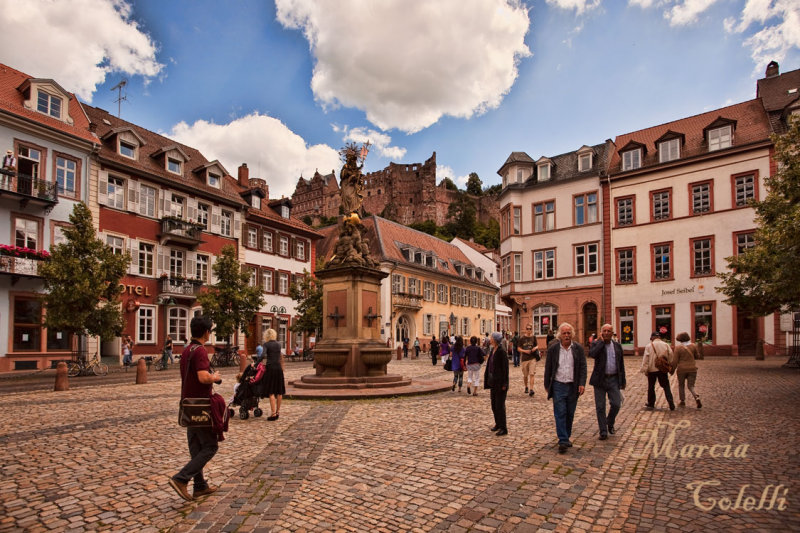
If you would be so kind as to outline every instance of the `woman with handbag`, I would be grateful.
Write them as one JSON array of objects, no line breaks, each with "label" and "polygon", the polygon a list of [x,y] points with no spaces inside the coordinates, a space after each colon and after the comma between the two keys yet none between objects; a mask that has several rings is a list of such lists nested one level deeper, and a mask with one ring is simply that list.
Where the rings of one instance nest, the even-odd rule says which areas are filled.
[{"label": "woman with handbag", "polygon": [[490,338],[490,353],[487,363],[484,378],[484,388],[490,390],[491,405],[495,423],[491,430],[496,432],[497,437],[508,434],[505,404],[509,385],[509,369],[507,352],[502,346],[503,334],[499,332],[493,332]]},{"label": "woman with handbag", "polygon": [[688,333],[682,332],[676,337],[677,345],[674,351],[674,361],[673,365],[677,372],[679,399],[679,406],[685,406],[685,384],[688,384],[688,388],[694,399],[698,409],[702,407],[699,395],[695,393],[695,383],[697,372],[697,367],[696,363],[697,355],[697,347],[690,343],[690,337]]},{"label": "woman with handbag", "polygon": [[264,397],[268,396],[271,410],[271,415],[266,419],[270,421],[278,420],[282,397],[285,393],[284,370],[284,360],[281,351],[281,345],[276,341],[277,335],[275,330],[270,328],[266,332],[264,338],[265,342],[264,347],[264,352],[266,355],[266,374],[262,386],[262,393]]},{"label": "woman with handbag", "polygon": [[452,391],[455,391],[456,384],[458,387],[458,392],[461,392],[463,381],[464,371],[466,367],[464,359],[465,355],[465,348],[463,344],[463,336],[457,336],[452,351],[452,356],[451,369],[453,372],[453,380]]},{"label": "woman with handbag", "polygon": [[467,393],[476,396],[480,382],[480,369],[484,360],[484,355],[483,351],[478,345],[478,339],[475,335],[470,338],[470,344],[465,351],[465,361],[468,373],[467,380]]}]

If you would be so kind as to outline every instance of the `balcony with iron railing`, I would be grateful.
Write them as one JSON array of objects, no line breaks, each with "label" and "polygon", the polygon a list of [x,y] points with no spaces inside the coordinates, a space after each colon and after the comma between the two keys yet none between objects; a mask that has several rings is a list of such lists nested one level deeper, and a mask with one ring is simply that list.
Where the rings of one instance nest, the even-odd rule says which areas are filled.
[{"label": "balcony with iron railing", "polygon": [[159,284],[159,296],[166,297],[195,298],[203,284],[202,280],[192,279],[161,277]]},{"label": "balcony with iron railing", "polygon": [[5,197],[19,199],[20,207],[24,208],[29,205],[43,209],[48,213],[58,202],[58,197],[56,184],[33,176],[10,171],[4,169],[0,169],[0,197]]},{"label": "balcony with iron railing", "polygon": [[393,303],[395,307],[413,309],[422,309],[422,296],[414,294],[398,292],[393,295]]},{"label": "balcony with iron railing", "polygon": [[186,246],[194,250],[201,242],[203,226],[197,223],[170,216],[162,218],[159,237],[161,245],[170,244],[176,244]]},{"label": "balcony with iron railing", "polygon": [[19,257],[4,255],[0,255],[0,275],[11,275],[13,280],[12,285],[19,277],[25,277],[30,278],[41,277],[39,273],[39,267],[45,259],[36,259],[28,257]]}]

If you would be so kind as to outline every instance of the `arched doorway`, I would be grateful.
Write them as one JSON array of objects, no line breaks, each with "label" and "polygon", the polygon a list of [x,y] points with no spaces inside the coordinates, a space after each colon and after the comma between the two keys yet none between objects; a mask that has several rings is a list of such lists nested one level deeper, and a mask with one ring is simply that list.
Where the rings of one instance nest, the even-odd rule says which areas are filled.
[{"label": "arched doorway", "polygon": [[583,308],[583,315],[584,335],[582,339],[579,339],[584,343],[588,341],[589,337],[593,334],[598,335],[598,316],[597,305],[592,302],[587,302]]}]

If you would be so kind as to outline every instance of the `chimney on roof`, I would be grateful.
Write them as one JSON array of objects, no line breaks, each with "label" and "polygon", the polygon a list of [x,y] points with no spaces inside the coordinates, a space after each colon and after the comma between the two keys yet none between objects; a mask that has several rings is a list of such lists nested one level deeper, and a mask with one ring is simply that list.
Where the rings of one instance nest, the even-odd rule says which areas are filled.
[{"label": "chimney on roof", "polygon": [[768,78],[779,76],[780,72],[779,71],[779,64],[775,61],[771,61],[767,66],[766,70],[765,77]]},{"label": "chimney on roof", "polygon": [[238,168],[238,181],[239,185],[245,188],[249,188],[249,170],[246,163],[242,163]]}]

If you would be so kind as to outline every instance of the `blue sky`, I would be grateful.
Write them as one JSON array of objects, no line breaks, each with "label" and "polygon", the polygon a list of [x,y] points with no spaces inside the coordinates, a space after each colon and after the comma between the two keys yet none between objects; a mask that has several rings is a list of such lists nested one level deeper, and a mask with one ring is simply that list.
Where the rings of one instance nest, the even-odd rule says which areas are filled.
[{"label": "blue sky", "polygon": [[252,176],[266,178],[273,197],[292,194],[298,177],[340,168],[337,150],[350,140],[371,140],[373,147],[364,170],[380,170],[390,162],[418,163],[437,151],[438,177],[450,176],[462,184],[470,172],[477,172],[486,186],[500,182],[496,172],[511,151],[524,151],[535,158],[556,155],[624,133],[754,98],[755,84],[771,58],[780,62],[782,72],[800,68],[800,4],[795,0],[558,0],[536,1],[498,0],[232,0],[225,2],[205,0],[0,0],[0,23],[4,30],[0,61],[36,77],[53,78],[85,102],[117,113],[115,84],[127,78],[122,117],[141,126],[175,138],[222,162],[234,176],[239,163],[247,162]]}]

